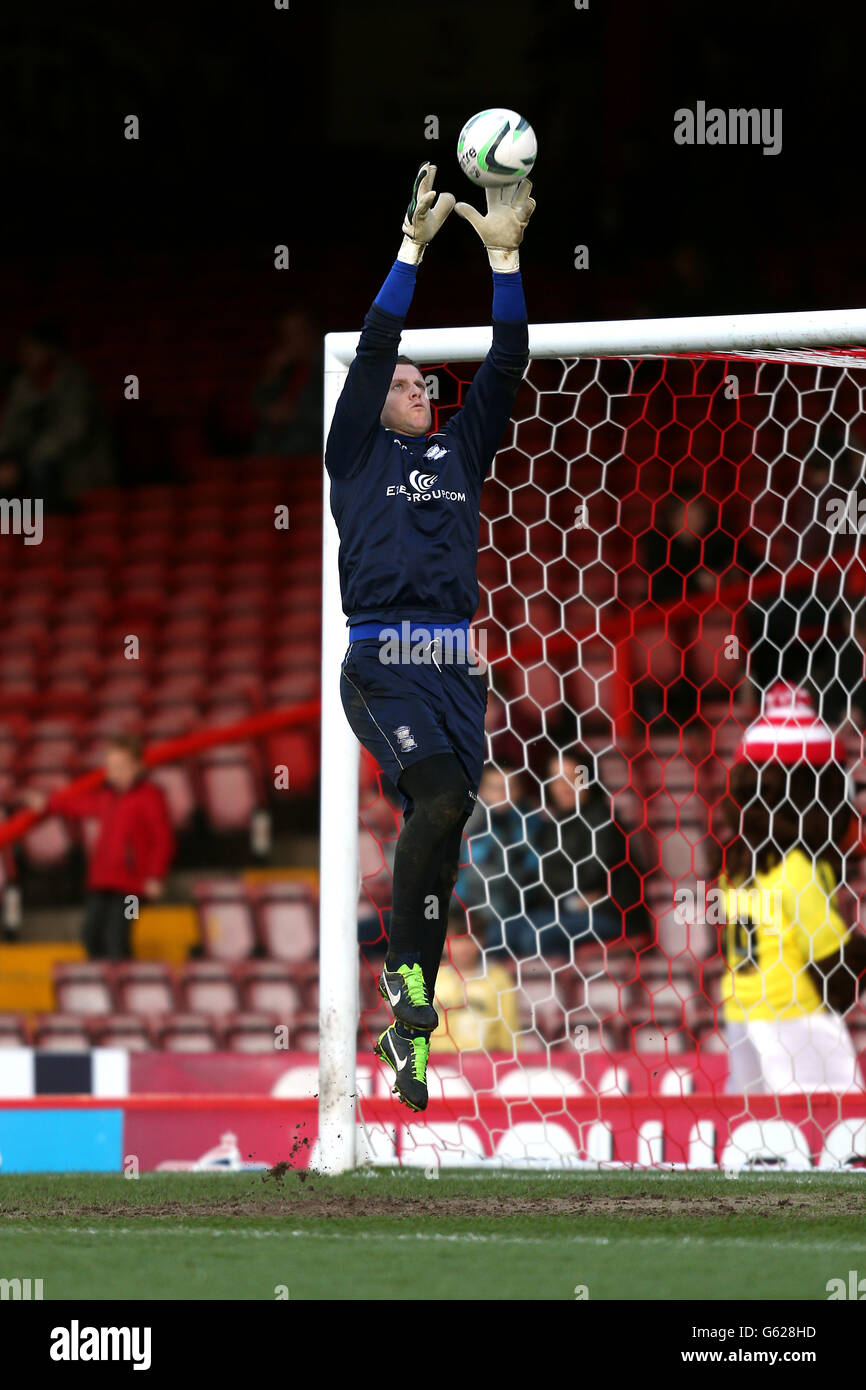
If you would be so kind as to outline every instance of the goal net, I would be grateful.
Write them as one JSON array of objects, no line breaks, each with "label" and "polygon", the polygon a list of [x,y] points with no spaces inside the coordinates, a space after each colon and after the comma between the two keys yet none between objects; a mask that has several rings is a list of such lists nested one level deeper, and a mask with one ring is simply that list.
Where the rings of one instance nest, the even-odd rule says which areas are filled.
[{"label": "goal net", "polygon": [[[466,829],[439,983],[427,1111],[414,1117],[391,1097],[390,1072],[372,1057],[372,1044],[387,1021],[375,986],[386,946],[394,849],[402,822],[398,796],[346,727],[337,688],[346,641],[326,487],[323,599],[321,976],[319,1166],[331,1172],[362,1164],[495,1167],[643,1166],[833,1168],[866,1165],[866,1015],[855,998],[862,880],[859,808],[862,729],[866,716],[864,571],[858,553],[865,498],[866,311],[851,312],[531,327],[531,361],[483,495],[474,648],[488,675],[487,760],[477,809]],[[459,407],[490,336],[488,328],[404,333],[402,349],[423,365],[437,423]],[[326,431],[357,336],[332,333],[326,341]]]}]

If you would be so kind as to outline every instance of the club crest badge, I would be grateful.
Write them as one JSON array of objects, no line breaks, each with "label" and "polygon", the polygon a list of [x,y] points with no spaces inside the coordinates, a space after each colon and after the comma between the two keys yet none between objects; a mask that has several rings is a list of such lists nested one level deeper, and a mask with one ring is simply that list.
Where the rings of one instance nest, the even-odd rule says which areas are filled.
[{"label": "club crest badge", "polygon": [[396,728],[394,732],[397,739],[403,752],[408,752],[417,748],[417,743],[408,725],[403,725]]}]

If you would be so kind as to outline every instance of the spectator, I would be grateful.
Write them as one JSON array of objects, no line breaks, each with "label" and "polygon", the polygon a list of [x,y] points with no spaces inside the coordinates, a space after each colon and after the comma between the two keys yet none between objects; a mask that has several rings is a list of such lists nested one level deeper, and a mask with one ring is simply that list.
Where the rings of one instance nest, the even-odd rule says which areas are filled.
[{"label": "spectator", "polygon": [[279,321],[277,342],[265,365],[263,376],[255,390],[253,400],[259,422],[253,445],[257,453],[286,457],[320,453],[322,448],[323,413],[323,379],[321,363],[321,337],[314,319],[307,311],[296,310],[283,315]]},{"label": "spectator", "polygon": [[0,428],[0,483],[8,493],[41,498],[46,511],[68,510],[85,489],[108,484],[112,478],[113,468],[107,430],[97,395],[84,370],[69,357],[61,327],[44,321],[26,332],[19,349],[20,372],[12,380]]},{"label": "spectator", "polygon": [[443,964],[437,977],[435,1003],[440,1022],[430,1041],[431,1052],[451,1052],[469,1050],[513,1053],[517,1050],[519,1029],[516,990],[511,976],[504,966],[492,961],[485,966],[484,956],[474,936],[467,930],[462,912],[452,909],[449,918]]},{"label": "spectator", "polygon": [[108,741],[104,758],[105,782],[94,791],[71,798],[49,798],[42,792],[30,791],[24,797],[35,810],[51,812],[55,800],[57,813],[81,818],[94,817],[100,824],[88,867],[86,903],[82,935],[90,959],[124,960],[130,957],[131,924],[129,897],[155,899],[162,895],[163,882],[174,855],[174,836],[163,792],[144,772],[140,741],[132,735],[120,735]]},{"label": "spectator", "polygon": [[610,942],[648,929],[648,917],[642,899],[642,884],[622,830],[612,822],[608,797],[595,777],[593,754],[581,749],[551,757],[546,768],[545,805],[527,821],[527,839],[539,865],[539,882],[526,894],[530,913],[538,932],[539,955],[569,955],[573,942]]},{"label": "spectator", "polygon": [[491,950],[509,949],[517,958],[536,954],[535,928],[524,913],[521,890],[538,879],[537,862],[526,841],[526,819],[529,809],[520,798],[516,771],[508,766],[502,768],[488,764],[482,774],[476,809],[465,828],[469,861],[461,868],[454,893],[468,910],[473,932]]},{"label": "spectator", "polygon": [[767,693],[761,717],[746,730],[731,771],[725,816],[730,836],[718,856],[722,870],[718,880],[723,906],[721,930],[727,969],[721,984],[726,1038],[730,1051],[729,1092],[798,1093],[825,1090],[844,1091],[860,1087],[856,1055],[843,1016],[857,997],[858,977],[866,965],[866,936],[845,924],[839,894],[845,878],[840,847],[853,811],[847,803],[843,748],[816,716],[805,690],[778,681]]}]

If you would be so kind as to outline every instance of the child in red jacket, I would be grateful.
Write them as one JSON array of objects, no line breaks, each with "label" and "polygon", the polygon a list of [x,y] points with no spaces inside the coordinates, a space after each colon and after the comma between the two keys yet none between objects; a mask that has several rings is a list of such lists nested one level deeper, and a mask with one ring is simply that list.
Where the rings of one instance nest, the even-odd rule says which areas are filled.
[{"label": "child in red jacket", "polygon": [[[106,782],[95,790],[76,797],[57,798],[57,813],[99,820],[98,834],[90,856],[87,880],[88,891],[83,928],[83,940],[90,959],[126,960],[130,954],[131,921],[137,916],[137,906],[129,899],[158,898],[175,852],[174,835],[162,789],[146,777],[140,741],[133,735],[118,735],[107,742],[104,764]],[[25,798],[34,809],[52,811],[55,798],[31,790]]]}]

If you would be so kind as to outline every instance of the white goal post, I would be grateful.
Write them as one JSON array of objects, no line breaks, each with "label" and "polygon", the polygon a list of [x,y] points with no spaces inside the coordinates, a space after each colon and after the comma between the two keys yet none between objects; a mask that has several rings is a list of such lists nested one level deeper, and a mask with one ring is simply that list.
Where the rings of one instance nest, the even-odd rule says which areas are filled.
[{"label": "white goal post", "polygon": [[[348,641],[338,579],[338,536],[329,505],[329,479],[325,472],[323,518],[320,861],[320,949],[318,1169],[332,1175],[354,1168],[356,1161],[356,1040],[359,1012],[359,954],[357,936],[359,880],[358,791],[360,748],[345,718],[339,694],[339,672]],[[866,309],[533,325],[529,326],[530,358],[660,357],[670,354],[750,354],[866,345]],[[421,363],[481,361],[491,345],[490,326],[404,331],[400,351]],[[358,332],[329,333],[324,340],[324,439],[357,346]]]}]

